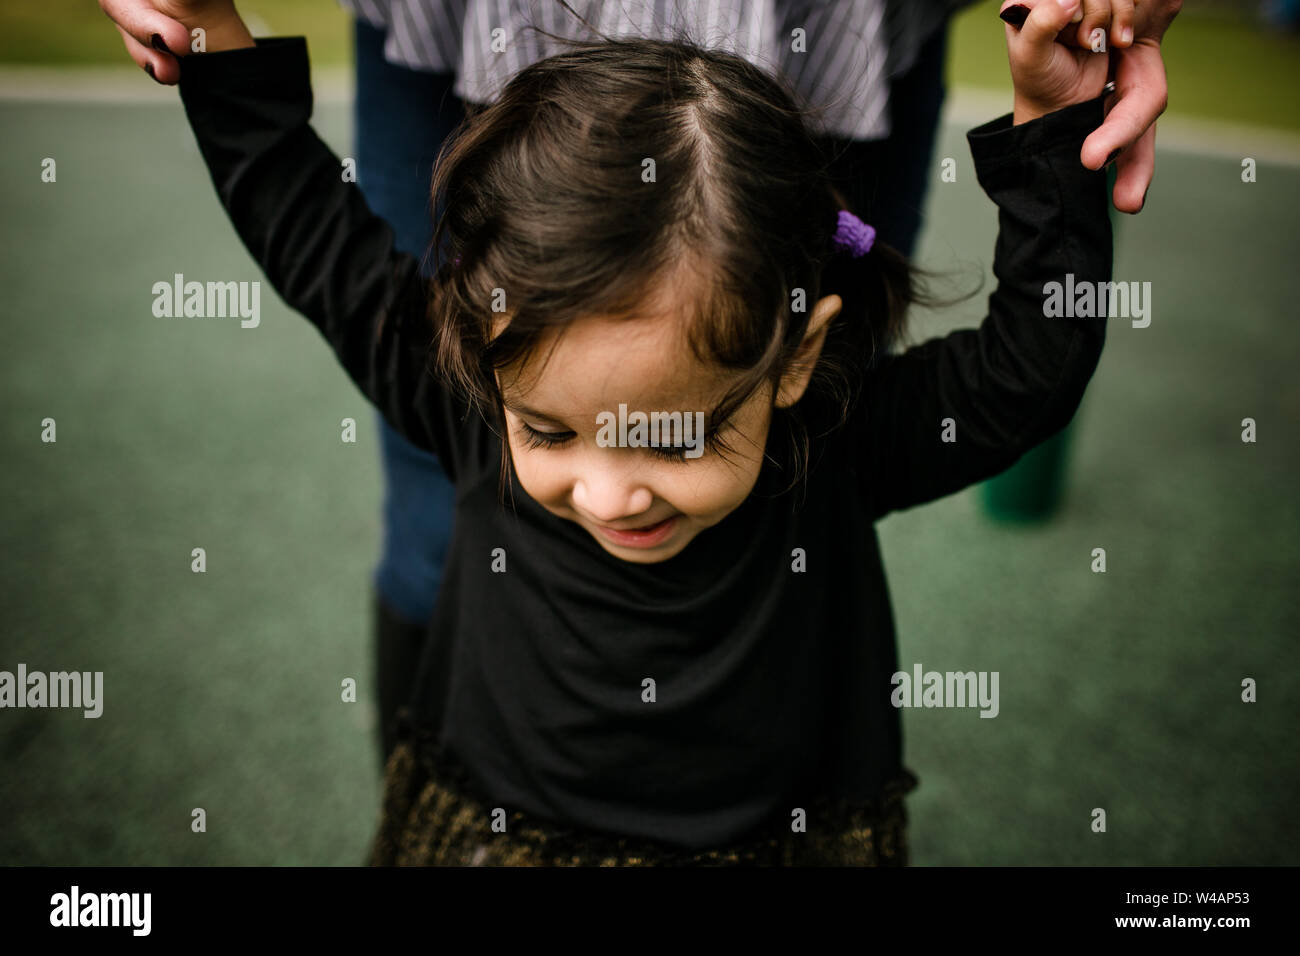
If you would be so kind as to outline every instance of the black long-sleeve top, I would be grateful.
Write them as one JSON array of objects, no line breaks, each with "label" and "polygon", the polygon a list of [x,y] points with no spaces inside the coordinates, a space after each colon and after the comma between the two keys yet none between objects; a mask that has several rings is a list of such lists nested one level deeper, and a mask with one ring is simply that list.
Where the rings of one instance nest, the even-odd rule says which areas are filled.
[{"label": "black long-sleeve top", "polygon": [[[892,613],[873,522],[888,513],[939,498],[999,472],[1070,421],[1102,352],[1105,319],[1045,318],[1044,285],[1073,273],[1075,283],[1110,279],[1112,249],[1105,175],[1081,167],[1080,143],[1104,119],[1101,97],[1015,127],[1008,114],[967,134],[979,182],[1000,211],[994,270],[998,282],[981,327],[951,333],[884,360],[870,373],[852,420],[828,438],[803,494],[763,494],[765,477],[742,505],[668,561],[647,565],[621,562],[577,525],[546,512],[513,480],[513,507],[501,502],[499,439],[429,372],[426,284],[416,260],[394,250],[392,231],[341,176],[340,162],[308,126],[312,108],[306,43],[297,37],[258,40],[257,47],[182,58],[181,98],[220,197],[239,235],[283,299],[317,326],[352,379],[401,434],[437,454],[457,489],[453,538],[412,706],[417,722],[466,769],[485,804],[564,824],[702,848],[737,840],[823,795],[871,798],[902,768],[900,716],[890,700],[897,660]],[[507,552],[507,573],[491,570],[496,548]],[[656,701],[643,702],[642,680],[656,681]],[[947,418],[955,421],[956,441],[941,440]],[[806,570],[795,570],[795,548],[804,549]]]}]

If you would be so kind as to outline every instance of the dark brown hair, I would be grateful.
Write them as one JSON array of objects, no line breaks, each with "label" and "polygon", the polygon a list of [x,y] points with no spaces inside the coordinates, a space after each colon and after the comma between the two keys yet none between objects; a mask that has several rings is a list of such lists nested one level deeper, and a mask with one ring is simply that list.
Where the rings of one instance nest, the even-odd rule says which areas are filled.
[{"label": "dark brown hair", "polygon": [[[470,116],[445,144],[434,174],[434,202],[444,206],[431,247],[447,257],[434,282],[429,314],[436,330],[436,367],[495,427],[502,424],[494,371],[529,357],[544,332],[585,315],[644,315],[663,292],[686,304],[689,344],[698,357],[736,375],[737,382],[717,411],[721,422],[766,381],[775,385],[790,368],[818,298],[834,293],[843,299],[804,398],[779,420],[789,423],[791,484],[807,470],[811,439],[844,422],[871,362],[900,340],[909,304],[929,301],[907,260],[878,239],[870,253],[855,259],[833,248],[832,238],[843,201],[826,174],[829,160],[789,86],[740,56],[686,42],[633,38],[569,42],[571,49],[528,66],[510,81],[497,101]],[[504,290],[510,324],[493,336],[504,315],[492,311],[494,290]],[[643,160],[654,159],[654,182],[643,182]],[[803,290],[804,309],[795,312],[795,290]]]}]

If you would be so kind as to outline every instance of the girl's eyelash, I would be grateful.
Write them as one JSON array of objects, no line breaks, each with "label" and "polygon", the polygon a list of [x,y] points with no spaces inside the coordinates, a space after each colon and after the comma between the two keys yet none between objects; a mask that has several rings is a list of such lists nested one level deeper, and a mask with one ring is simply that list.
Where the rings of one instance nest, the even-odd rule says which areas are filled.
[{"label": "girl's eyelash", "polygon": [[521,421],[522,430],[526,447],[530,449],[549,447],[557,447],[566,443],[574,436],[574,432],[558,432],[552,433],[540,431]]},{"label": "girl's eyelash", "polygon": [[[567,443],[575,436],[572,431],[558,432],[543,432],[521,421],[522,434],[526,448],[530,449],[559,447]],[[649,446],[645,449],[660,460],[679,463],[687,461],[686,454],[686,445],[669,447],[663,446],[659,447]],[[704,453],[716,450],[721,444],[720,435],[724,428],[720,427],[711,431],[704,436]]]},{"label": "girl's eyelash", "polygon": [[[688,460],[685,454],[687,447],[683,445],[679,446],[664,446],[658,447],[650,446],[646,450],[660,460],[682,463]],[[703,450],[705,454],[714,451],[721,445],[720,434],[722,429],[718,428],[704,435]]]}]

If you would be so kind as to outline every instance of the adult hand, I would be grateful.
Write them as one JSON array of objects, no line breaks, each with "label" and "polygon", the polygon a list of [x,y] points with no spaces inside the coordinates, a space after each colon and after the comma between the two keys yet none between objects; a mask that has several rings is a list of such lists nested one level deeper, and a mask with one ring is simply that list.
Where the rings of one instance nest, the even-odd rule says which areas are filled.
[{"label": "adult hand", "polygon": [[1112,52],[1116,60],[1114,72],[1115,94],[1109,99],[1105,123],[1085,139],[1080,159],[1087,168],[1101,168],[1116,149],[1121,150],[1116,162],[1117,177],[1112,197],[1117,210],[1134,215],[1144,207],[1147,191],[1154,176],[1156,120],[1165,111],[1168,101],[1167,81],[1160,46],[1165,32],[1182,7],[1183,0],[1137,0],[1133,25],[1134,37],[1132,46]]},{"label": "adult hand", "polygon": [[203,28],[205,35],[205,48],[210,51],[252,45],[252,40],[239,17],[232,0],[99,0],[100,7],[116,26],[132,59],[159,83],[174,85],[181,78],[178,57],[191,53],[192,29]]},{"label": "adult hand", "polygon": [[[1135,214],[1142,209],[1154,173],[1156,119],[1165,111],[1168,100],[1167,83],[1160,46],[1165,31],[1181,9],[1184,0],[1083,0],[1081,11],[1074,16],[1075,29],[1063,31],[1058,39],[1070,46],[1092,49],[1094,30],[1108,28],[1108,53],[1112,60],[1115,93],[1107,100],[1105,122],[1084,140],[1080,160],[1089,169],[1100,169],[1114,156],[1117,174],[1112,199],[1117,210]],[[1006,0],[1002,10],[1018,5],[1031,8],[1046,0]]]}]

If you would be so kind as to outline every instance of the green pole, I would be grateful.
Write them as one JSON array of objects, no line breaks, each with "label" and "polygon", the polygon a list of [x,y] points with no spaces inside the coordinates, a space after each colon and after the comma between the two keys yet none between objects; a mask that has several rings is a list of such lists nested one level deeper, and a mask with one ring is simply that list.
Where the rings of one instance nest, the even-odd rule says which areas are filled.
[{"label": "green pole", "polygon": [[[1001,474],[982,483],[981,494],[985,512],[995,520],[1011,522],[1041,522],[1050,519],[1059,509],[1064,495],[1071,437],[1083,412],[1082,405],[1069,425],[1060,432],[1026,453],[1018,462]],[[1107,171],[1108,201],[1114,187],[1115,170],[1113,166]],[[1109,206],[1112,231],[1117,227],[1118,218],[1112,202]]]}]

